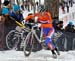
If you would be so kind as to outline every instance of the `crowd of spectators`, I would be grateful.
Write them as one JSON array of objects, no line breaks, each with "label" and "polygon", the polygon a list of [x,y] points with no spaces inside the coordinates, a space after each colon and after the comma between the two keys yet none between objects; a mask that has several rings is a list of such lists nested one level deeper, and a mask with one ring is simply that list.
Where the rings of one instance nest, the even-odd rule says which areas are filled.
[{"label": "crowd of spectators", "polygon": [[61,7],[63,13],[66,13],[65,7],[66,9],[67,7],[67,14],[69,12],[69,8],[72,7],[75,2],[73,0],[69,0],[67,1],[61,1],[63,2],[59,3],[60,8]]},{"label": "crowd of spectators", "polygon": [[58,31],[62,31],[75,33],[75,25],[71,22],[70,21],[64,29],[63,26],[63,21],[54,21],[53,24],[54,28],[56,32]]}]

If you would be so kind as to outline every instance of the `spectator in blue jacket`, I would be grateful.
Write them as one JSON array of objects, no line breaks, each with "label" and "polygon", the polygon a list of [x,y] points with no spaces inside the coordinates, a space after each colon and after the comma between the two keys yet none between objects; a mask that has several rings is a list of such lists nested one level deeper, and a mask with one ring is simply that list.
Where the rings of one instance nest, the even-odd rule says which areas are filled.
[{"label": "spectator in blue jacket", "polygon": [[23,18],[23,16],[21,12],[20,11],[20,7],[18,5],[14,4],[13,4],[12,8],[12,12],[9,13],[11,17],[13,17],[16,21],[21,22],[22,22]]}]

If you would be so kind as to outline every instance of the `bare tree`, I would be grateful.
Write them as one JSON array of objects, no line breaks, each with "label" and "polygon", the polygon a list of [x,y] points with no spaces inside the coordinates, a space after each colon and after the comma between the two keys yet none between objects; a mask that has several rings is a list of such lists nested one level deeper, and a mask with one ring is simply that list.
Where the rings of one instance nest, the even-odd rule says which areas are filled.
[{"label": "bare tree", "polygon": [[47,10],[51,12],[49,13],[51,13],[53,18],[57,17],[55,18],[57,18],[59,13],[59,9],[58,8],[59,4],[59,0],[45,0],[45,5]]}]

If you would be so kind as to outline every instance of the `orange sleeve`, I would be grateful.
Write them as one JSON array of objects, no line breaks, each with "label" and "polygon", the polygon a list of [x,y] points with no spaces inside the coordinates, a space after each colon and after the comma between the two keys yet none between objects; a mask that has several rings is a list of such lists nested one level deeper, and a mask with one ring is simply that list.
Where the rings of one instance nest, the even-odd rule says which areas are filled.
[{"label": "orange sleeve", "polygon": [[33,18],[33,15],[30,15],[26,17],[25,20],[27,21],[32,18]]}]

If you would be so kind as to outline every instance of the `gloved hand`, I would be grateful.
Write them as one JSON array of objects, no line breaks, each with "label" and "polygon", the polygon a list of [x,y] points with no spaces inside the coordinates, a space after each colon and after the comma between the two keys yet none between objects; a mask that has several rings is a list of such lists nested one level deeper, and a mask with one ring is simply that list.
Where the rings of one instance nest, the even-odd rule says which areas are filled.
[{"label": "gloved hand", "polygon": [[34,21],[35,19],[35,23],[37,23],[38,19],[38,17],[35,17]]},{"label": "gloved hand", "polygon": [[35,24],[34,27],[40,27],[42,25],[39,23],[37,24]]},{"label": "gloved hand", "polygon": [[37,24],[39,28],[41,25],[40,23]]}]

